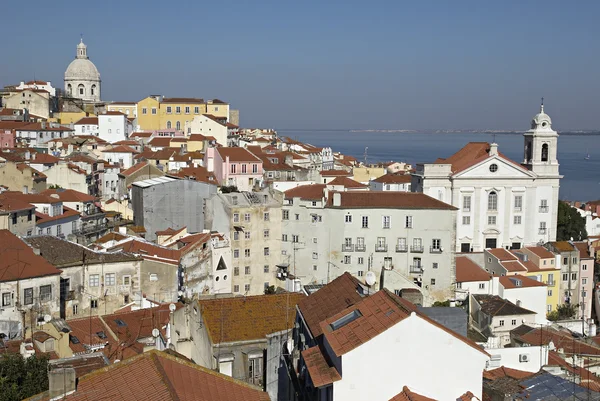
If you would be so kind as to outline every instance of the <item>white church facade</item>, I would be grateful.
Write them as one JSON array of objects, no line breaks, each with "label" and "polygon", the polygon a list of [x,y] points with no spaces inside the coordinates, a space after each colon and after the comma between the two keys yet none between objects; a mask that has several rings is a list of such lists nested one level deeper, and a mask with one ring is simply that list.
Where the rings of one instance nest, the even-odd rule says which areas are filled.
[{"label": "white church facade", "polygon": [[520,163],[511,160],[499,152],[497,143],[471,142],[449,158],[437,160],[430,164],[419,164],[412,178],[412,191],[424,193],[458,208],[456,227],[456,252],[480,252],[484,249],[501,247],[509,249],[517,249],[522,247],[556,240],[557,215],[560,179],[557,152],[558,133],[551,128],[551,119],[545,112],[542,104],[540,113],[534,116],[530,130],[524,133],[524,161]]},{"label": "white church facade", "polygon": [[101,81],[99,72],[94,63],[90,61],[87,52],[87,47],[81,40],[77,47],[76,59],[72,61],[67,68],[64,75],[64,89],[67,96],[87,102],[100,102],[101,98]]}]

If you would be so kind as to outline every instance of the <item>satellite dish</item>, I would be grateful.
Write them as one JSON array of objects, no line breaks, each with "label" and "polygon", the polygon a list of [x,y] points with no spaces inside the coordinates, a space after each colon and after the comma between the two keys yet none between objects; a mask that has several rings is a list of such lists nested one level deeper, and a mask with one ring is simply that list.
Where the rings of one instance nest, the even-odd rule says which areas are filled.
[{"label": "satellite dish", "polygon": [[376,276],[374,272],[370,271],[369,270],[366,274],[365,281],[367,285],[372,286],[376,281]]},{"label": "satellite dish", "polygon": [[47,314],[45,315],[44,316],[44,322],[48,323],[52,319],[51,315]]},{"label": "satellite dish", "polygon": [[158,337],[160,333],[158,329],[157,330],[156,328],[152,330],[152,336],[156,338]]},{"label": "satellite dish", "polygon": [[172,312],[174,312],[176,309],[176,305],[173,303],[172,302],[169,306],[169,310]]}]

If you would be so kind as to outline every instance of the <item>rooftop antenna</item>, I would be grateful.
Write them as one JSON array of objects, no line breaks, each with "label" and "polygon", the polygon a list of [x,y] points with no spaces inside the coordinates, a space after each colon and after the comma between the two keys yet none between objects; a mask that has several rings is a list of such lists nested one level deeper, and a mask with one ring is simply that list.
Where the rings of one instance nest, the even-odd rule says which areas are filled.
[{"label": "rooftop antenna", "polygon": [[367,155],[368,147],[365,147],[364,156],[364,163],[366,167],[367,164]]},{"label": "rooftop antenna", "polygon": [[544,111],[544,97],[542,97],[541,100],[541,113],[545,112]]}]

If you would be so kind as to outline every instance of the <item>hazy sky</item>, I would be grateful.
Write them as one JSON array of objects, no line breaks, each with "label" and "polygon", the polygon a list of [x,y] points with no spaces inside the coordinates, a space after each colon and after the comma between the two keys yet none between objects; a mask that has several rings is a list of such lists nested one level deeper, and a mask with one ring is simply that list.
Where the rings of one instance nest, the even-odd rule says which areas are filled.
[{"label": "hazy sky", "polygon": [[183,97],[221,98],[241,110],[241,125],[278,128],[527,129],[542,96],[557,129],[600,129],[598,114],[600,107],[600,46],[599,1],[365,1],[339,0],[299,1],[190,1],[185,5],[178,1],[58,1],[10,1],[2,5],[3,36],[0,59],[0,86],[37,77],[62,87],[64,71],[74,56],[81,32],[90,56],[102,75],[103,100],[136,101],[150,94]]}]

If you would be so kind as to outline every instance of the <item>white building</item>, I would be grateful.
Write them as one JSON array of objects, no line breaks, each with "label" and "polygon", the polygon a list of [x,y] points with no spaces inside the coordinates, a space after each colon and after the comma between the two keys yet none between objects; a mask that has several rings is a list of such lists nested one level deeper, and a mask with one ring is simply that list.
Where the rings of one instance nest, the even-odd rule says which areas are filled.
[{"label": "white building", "polygon": [[492,294],[492,276],[466,255],[456,256],[456,299],[462,301],[466,300],[470,294]]},{"label": "white building", "polygon": [[108,142],[113,143],[127,139],[128,129],[128,123],[127,116],[121,112],[109,111],[98,115],[98,130],[100,138]]},{"label": "white building", "polygon": [[413,177],[412,190],[423,193],[458,207],[456,251],[467,252],[499,247],[517,249],[525,245],[534,245],[540,242],[554,241],[556,237],[558,198],[560,177],[557,155],[557,132],[551,129],[551,118],[544,112],[542,104],[541,110],[532,120],[531,129],[524,134],[524,160],[522,164],[512,161],[498,151],[497,143],[471,142],[447,159],[439,159],[433,164],[419,164]]},{"label": "white building", "polygon": [[372,180],[369,183],[371,190],[380,191],[394,191],[411,192],[411,182],[412,178],[410,174],[396,174],[389,173],[382,176]]},{"label": "white building", "polygon": [[88,135],[99,136],[100,131],[99,130],[99,122],[98,117],[94,117],[90,116],[91,117],[84,117],[79,120],[73,124],[74,135]]},{"label": "white building", "polygon": [[119,145],[114,147],[108,148],[103,151],[104,159],[110,164],[116,164],[122,168],[127,169],[134,165],[134,157],[138,152],[134,149],[126,145]]},{"label": "white building", "polygon": [[49,82],[37,80],[34,80],[26,82],[21,81],[19,85],[15,88],[18,90],[30,89],[39,90],[44,90],[48,92],[52,97],[56,97],[56,88],[53,87],[50,81]]},{"label": "white building", "polygon": [[221,120],[211,115],[199,115],[201,116],[196,116],[190,121],[185,121],[185,131],[188,136],[191,134],[201,134],[207,137],[214,137],[219,144],[223,146],[228,146],[227,136],[228,138],[228,131],[225,118]]},{"label": "white building", "polygon": [[90,102],[99,102],[101,98],[101,84],[100,75],[94,63],[90,61],[87,55],[87,47],[81,40],[77,47],[76,58],[70,63],[65,72],[64,77],[65,92],[68,96]]}]

